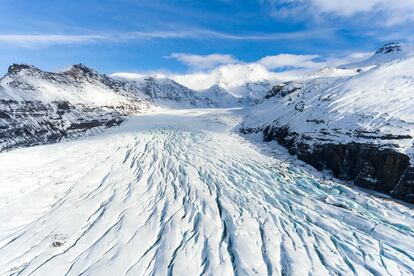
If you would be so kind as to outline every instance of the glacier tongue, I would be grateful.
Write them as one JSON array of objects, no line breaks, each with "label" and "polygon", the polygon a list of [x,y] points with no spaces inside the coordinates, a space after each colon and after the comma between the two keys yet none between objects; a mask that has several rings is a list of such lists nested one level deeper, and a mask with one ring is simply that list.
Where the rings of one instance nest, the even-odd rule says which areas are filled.
[{"label": "glacier tongue", "polygon": [[118,129],[107,130],[103,135],[63,143],[16,150],[0,154],[0,190],[0,274],[39,275],[183,275],[232,275],[333,275],[412,275],[414,271],[414,210],[391,201],[370,196],[361,191],[327,179],[317,172],[294,163],[284,163],[285,154],[280,153],[281,158],[271,157],[264,148],[259,148],[230,131],[239,121],[238,110],[177,110],[163,113],[140,115],[131,118]]}]

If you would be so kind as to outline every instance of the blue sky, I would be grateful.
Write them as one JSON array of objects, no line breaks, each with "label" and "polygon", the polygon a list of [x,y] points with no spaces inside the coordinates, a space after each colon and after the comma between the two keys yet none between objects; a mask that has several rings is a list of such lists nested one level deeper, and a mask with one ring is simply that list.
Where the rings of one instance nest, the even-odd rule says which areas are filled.
[{"label": "blue sky", "polygon": [[[385,42],[396,40],[410,43],[414,32],[414,0],[368,0],[358,3],[342,0],[220,0],[199,1],[195,0],[136,0],[44,0],[40,1],[26,0],[0,0],[0,72],[4,73],[12,62],[32,64],[46,70],[58,70],[75,63],[83,63],[105,73],[122,71],[139,72],[167,72],[184,73],[197,70],[204,71],[221,64],[220,59],[225,63],[241,62],[252,63],[265,57],[283,54],[306,55],[314,62],[345,58],[353,53],[363,53],[372,51]],[[271,70],[276,71],[298,66],[297,63],[282,62],[280,66],[272,66]]]}]

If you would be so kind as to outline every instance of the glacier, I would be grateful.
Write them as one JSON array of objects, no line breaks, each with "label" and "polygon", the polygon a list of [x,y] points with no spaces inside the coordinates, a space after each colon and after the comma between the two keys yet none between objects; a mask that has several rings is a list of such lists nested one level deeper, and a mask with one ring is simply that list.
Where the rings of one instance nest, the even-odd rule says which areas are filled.
[{"label": "glacier", "polygon": [[377,196],[318,171],[288,155],[284,149],[273,144],[254,142],[255,134],[243,137],[233,131],[243,118],[243,109],[204,109],[164,110],[131,116],[120,126],[107,129],[99,135],[53,144],[18,149],[0,154],[0,222],[0,275],[293,275],[414,275],[414,211],[411,205],[397,202],[385,196]]}]

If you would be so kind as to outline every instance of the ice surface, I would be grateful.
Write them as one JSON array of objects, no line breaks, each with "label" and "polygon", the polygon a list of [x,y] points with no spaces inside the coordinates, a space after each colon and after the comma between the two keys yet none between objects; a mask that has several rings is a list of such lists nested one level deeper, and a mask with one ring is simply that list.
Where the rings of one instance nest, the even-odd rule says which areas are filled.
[{"label": "ice surface", "polygon": [[270,275],[412,275],[414,271],[414,211],[409,207],[384,199],[371,196],[362,191],[333,181],[299,163],[283,161],[287,157],[282,151],[272,158],[265,146],[253,144],[230,131],[240,120],[240,109],[226,110],[205,110],[169,111],[132,117],[119,128],[110,129],[101,135],[63,143],[16,150],[0,154],[0,275],[7,275]]}]

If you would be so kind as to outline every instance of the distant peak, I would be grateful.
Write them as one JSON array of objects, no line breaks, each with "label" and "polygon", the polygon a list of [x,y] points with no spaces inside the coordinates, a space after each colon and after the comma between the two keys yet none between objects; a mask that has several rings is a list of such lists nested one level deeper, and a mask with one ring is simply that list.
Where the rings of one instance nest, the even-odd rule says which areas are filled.
[{"label": "distant peak", "polygon": [[377,50],[375,54],[387,54],[400,52],[402,51],[402,47],[400,43],[398,42],[392,42],[384,45],[380,48]]},{"label": "distant peak", "polygon": [[72,65],[71,68],[67,71],[78,71],[86,73],[96,73],[96,71],[95,70],[88,67],[80,63],[78,64]]},{"label": "distant peak", "polygon": [[17,74],[23,70],[38,70],[37,68],[31,65],[25,64],[13,64],[9,66],[8,70],[8,74]]},{"label": "distant peak", "polygon": [[88,77],[92,77],[92,78],[97,76],[100,74],[95,70],[90,68],[80,63],[78,64],[72,65],[68,71],[63,72],[63,74],[73,76],[71,77],[77,78]]},{"label": "distant peak", "polygon": [[208,89],[211,90],[223,90],[225,89],[218,84],[214,84]]}]

